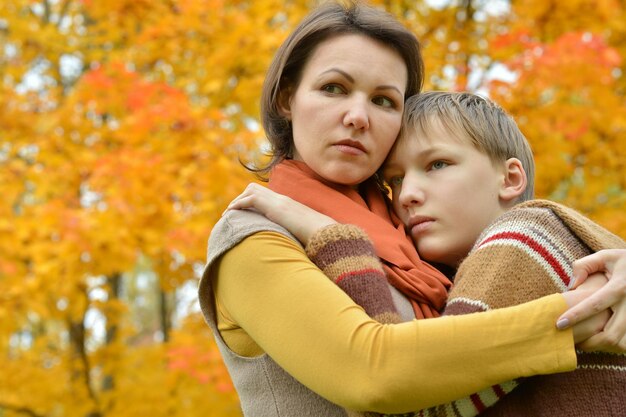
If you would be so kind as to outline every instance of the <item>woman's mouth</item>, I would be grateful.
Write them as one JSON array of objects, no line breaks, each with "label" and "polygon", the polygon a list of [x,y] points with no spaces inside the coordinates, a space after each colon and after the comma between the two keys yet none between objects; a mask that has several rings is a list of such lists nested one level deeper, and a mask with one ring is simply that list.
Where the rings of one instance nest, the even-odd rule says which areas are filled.
[{"label": "woman's mouth", "polygon": [[333,145],[341,152],[350,155],[361,155],[366,153],[366,149],[360,142],[348,139],[337,142]]}]

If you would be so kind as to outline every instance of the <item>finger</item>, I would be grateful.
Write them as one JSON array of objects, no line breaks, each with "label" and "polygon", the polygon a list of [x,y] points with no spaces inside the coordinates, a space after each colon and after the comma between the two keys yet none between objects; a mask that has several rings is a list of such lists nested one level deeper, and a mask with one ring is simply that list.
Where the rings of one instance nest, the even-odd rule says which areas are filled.
[{"label": "finger", "polygon": [[557,327],[561,329],[569,327],[598,313],[614,305],[623,299],[626,292],[626,282],[616,279],[612,279],[607,284],[584,300],[569,309],[558,318]]},{"label": "finger", "polygon": [[232,206],[237,205],[240,200],[254,196],[261,195],[262,192],[267,189],[255,183],[251,183],[246,186],[243,192],[233,199],[229,204],[228,209]]},{"label": "finger", "polygon": [[598,334],[593,336],[583,342],[576,345],[577,349],[587,352],[602,351],[606,352],[607,348],[603,338],[603,333]]},{"label": "finger", "polygon": [[588,339],[594,336],[603,331],[604,328],[610,317],[610,312],[605,310],[601,313],[581,322],[573,327],[574,332],[574,340],[576,344],[583,342]]},{"label": "finger", "polygon": [[613,313],[604,328],[604,333],[606,333],[608,342],[614,344],[617,349],[622,351],[626,350],[626,299],[623,299],[617,306],[612,307]]},{"label": "finger", "polygon": [[227,207],[225,211],[234,210],[245,209],[250,207],[254,204],[251,203],[251,198],[250,196],[246,196],[244,197],[240,197],[235,200],[232,201]]},{"label": "finger", "polygon": [[259,192],[259,190],[249,190],[231,202],[227,208],[227,210],[245,209],[251,209],[260,213],[272,219],[272,215],[276,208],[280,203],[279,198],[263,191]]},{"label": "finger", "polygon": [[574,289],[583,282],[584,282],[589,275],[596,272],[605,270],[606,258],[605,260],[606,253],[600,251],[573,262],[573,278],[569,286],[570,289]]},{"label": "finger", "polygon": [[616,351],[621,352],[626,351],[626,318],[619,314],[613,314],[611,318],[607,323],[602,333],[604,334],[604,339],[609,348],[615,349]]},{"label": "finger", "polygon": [[626,353],[626,337],[619,339],[614,339],[610,337],[604,332],[601,332],[580,343],[575,346],[581,350],[588,352],[598,352],[598,351],[621,354]]},{"label": "finger", "polygon": [[227,209],[231,209],[238,208],[241,203],[242,200],[247,198],[249,195],[245,190],[244,192],[236,197],[228,204]]},{"label": "finger", "polygon": [[575,281],[579,279],[585,279],[588,274],[599,271],[606,271],[607,276],[616,275],[618,278],[626,280],[626,249],[605,249],[592,254],[578,260],[573,263],[573,277]]}]

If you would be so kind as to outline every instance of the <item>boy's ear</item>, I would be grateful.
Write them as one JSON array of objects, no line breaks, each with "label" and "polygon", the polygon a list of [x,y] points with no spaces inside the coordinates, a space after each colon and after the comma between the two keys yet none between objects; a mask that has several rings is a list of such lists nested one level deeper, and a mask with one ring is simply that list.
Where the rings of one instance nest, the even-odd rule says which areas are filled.
[{"label": "boy's ear", "polygon": [[520,195],[523,194],[527,186],[527,177],[521,161],[516,158],[511,158],[505,161],[504,174],[503,182],[500,189],[499,196],[502,201],[507,202],[515,202]]},{"label": "boy's ear", "polygon": [[287,87],[289,88],[281,89],[279,93],[277,102],[279,111],[282,116],[291,121],[291,95],[292,97],[291,91],[291,87]]}]

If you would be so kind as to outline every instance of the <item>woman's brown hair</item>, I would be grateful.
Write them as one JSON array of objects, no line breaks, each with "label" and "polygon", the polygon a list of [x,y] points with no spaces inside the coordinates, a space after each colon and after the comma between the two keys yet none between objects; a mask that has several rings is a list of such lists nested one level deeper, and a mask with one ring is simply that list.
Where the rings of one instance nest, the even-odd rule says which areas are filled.
[{"label": "woman's brown hair", "polygon": [[304,67],[318,45],[331,37],[346,34],[361,34],[383,43],[398,52],[406,64],[408,76],[405,98],[418,93],[423,86],[424,68],[420,45],[415,35],[390,14],[380,9],[356,2],[345,5],[332,2],[320,6],[304,18],[278,49],[268,70],[264,82],[261,100],[261,114],[263,127],[271,146],[270,154],[271,159],[267,165],[257,168],[247,167],[263,179],[276,164],[293,156],[294,144],[290,122],[279,111],[279,101],[282,95],[293,91],[297,88]]}]

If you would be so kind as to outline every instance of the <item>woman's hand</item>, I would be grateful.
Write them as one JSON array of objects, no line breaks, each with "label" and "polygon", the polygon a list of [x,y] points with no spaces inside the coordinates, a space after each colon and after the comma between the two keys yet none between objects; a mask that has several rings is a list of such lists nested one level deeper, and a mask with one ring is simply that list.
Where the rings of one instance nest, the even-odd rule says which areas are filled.
[{"label": "woman's hand", "polygon": [[338,223],[335,220],[312,209],[288,197],[273,191],[265,187],[255,183],[251,183],[246,188],[243,193],[234,199],[227,208],[227,210],[242,209],[251,209],[264,215],[270,220],[282,226],[291,232],[303,245],[307,245],[312,235],[320,229],[329,225]]},{"label": "woman's hand", "polygon": [[607,283],[584,300],[570,307],[557,321],[557,327],[565,328],[583,321],[599,312],[610,308],[614,313],[602,331],[580,345],[584,350],[599,350],[613,352],[626,352],[626,249],[613,249],[601,251],[576,261],[574,265],[574,286],[579,288],[582,282],[586,281],[588,276],[597,271],[604,272],[608,279]]}]

